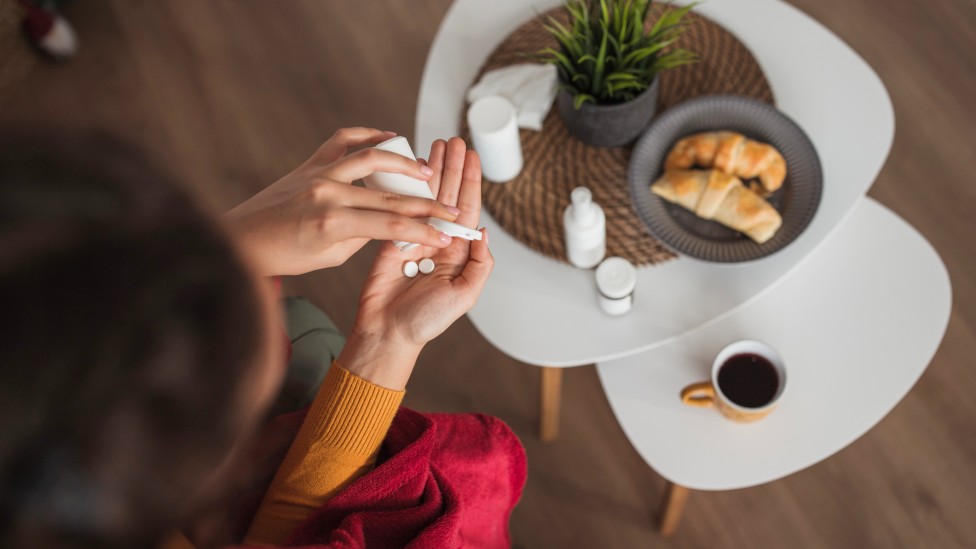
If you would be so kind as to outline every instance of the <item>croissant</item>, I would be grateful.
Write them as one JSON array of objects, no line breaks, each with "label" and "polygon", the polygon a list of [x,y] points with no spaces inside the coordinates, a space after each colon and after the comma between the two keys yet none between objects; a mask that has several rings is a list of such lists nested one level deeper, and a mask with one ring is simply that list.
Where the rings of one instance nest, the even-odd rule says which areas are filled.
[{"label": "croissant", "polygon": [[770,145],[749,139],[739,133],[727,131],[714,131],[695,134],[679,140],[669,153],[665,161],[665,170],[688,169],[695,165],[705,168],[714,168],[744,179],[758,178],[766,195],[778,190],[782,185],[786,175],[786,163],[781,154]]},{"label": "croissant", "polygon": [[700,217],[716,221],[730,228],[742,232],[759,244],[766,242],[777,232],[783,222],[780,214],[760,195],[746,187],[738,177],[715,170],[673,170],[665,172],[663,176],[652,184],[651,191],[665,199],[692,211]]}]

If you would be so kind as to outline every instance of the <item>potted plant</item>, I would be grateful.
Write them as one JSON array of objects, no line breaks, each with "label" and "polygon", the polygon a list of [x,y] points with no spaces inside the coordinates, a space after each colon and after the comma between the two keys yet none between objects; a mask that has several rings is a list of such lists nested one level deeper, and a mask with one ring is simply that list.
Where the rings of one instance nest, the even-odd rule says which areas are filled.
[{"label": "potted plant", "polygon": [[564,7],[569,20],[567,26],[550,16],[544,26],[558,42],[558,48],[546,48],[537,53],[540,60],[556,65],[561,88],[557,97],[558,109],[571,134],[587,144],[600,147],[614,147],[629,144],[648,126],[655,112],[659,73],[664,70],[695,62],[697,55],[685,49],[668,47],[674,44],[686,27],[685,16],[694,4],[678,8],[668,7],[649,29],[644,27],[651,0],[567,0]]}]

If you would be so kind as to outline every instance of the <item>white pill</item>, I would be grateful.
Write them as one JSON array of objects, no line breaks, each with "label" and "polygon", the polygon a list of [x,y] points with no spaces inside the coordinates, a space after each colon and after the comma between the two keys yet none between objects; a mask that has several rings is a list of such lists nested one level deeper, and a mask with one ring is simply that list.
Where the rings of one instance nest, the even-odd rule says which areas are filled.
[{"label": "white pill", "polygon": [[413,261],[409,261],[404,263],[403,268],[403,274],[407,277],[414,277],[418,274],[419,268],[417,262]]},{"label": "white pill", "polygon": [[420,261],[419,266],[419,271],[424,274],[429,274],[435,270],[435,264],[433,260],[429,258],[425,258]]}]

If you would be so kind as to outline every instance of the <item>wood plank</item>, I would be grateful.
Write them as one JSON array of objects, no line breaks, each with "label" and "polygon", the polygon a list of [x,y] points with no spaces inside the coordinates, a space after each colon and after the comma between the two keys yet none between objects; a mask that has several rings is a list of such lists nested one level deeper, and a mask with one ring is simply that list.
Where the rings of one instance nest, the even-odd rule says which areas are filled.
[{"label": "wood plank", "polygon": [[663,537],[670,537],[674,535],[680,523],[687,500],[690,494],[690,490],[683,486],[668,482],[665,491],[661,507],[660,514],[659,531]]},{"label": "wood plank", "polygon": [[556,440],[559,432],[562,378],[563,368],[542,367],[540,371],[540,404],[539,437],[544,442],[552,442]]}]

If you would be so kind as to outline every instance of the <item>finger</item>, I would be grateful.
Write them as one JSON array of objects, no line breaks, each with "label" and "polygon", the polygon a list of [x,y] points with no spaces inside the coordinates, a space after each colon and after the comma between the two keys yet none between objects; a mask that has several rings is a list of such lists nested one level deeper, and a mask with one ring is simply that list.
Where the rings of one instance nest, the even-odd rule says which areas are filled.
[{"label": "finger", "polygon": [[426,182],[434,172],[430,167],[422,165],[416,161],[398,154],[373,148],[367,148],[348,155],[335,162],[321,173],[325,176],[343,182],[351,182],[377,172],[383,172],[403,174],[418,180]]},{"label": "finger", "polygon": [[481,229],[483,235],[482,239],[471,242],[469,259],[459,278],[468,286],[465,290],[469,294],[470,306],[474,304],[484,287],[494,266],[494,260],[488,247],[488,238],[487,229]]},{"label": "finger", "polygon": [[428,225],[409,217],[393,213],[368,210],[345,210],[340,213],[333,215],[330,221],[334,228],[333,239],[339,241],[354,238],[368,238],[382,240],[396,240],[415,243],[436,248],[445,248],[451,244],[452,238]]},{"label": "finger", "polygon": [[422,158],[417,158],[417,162],[422,165],[425,166],[429,166],[429,164],[426,159]]},{"label": "finger", "polygon": [[456,219],[461,212],[457,207],[444,205],[435,200],[352,186],[341,187],[341,203],[345,206],[360,209],[390,212],[413,218],[426,217],[435,217],[452,221]]},{"label": "finger", "polygon": [[438,196],[438,200],[445,204],[452,205],[456,205],[463,171],[466,146],[465,142],[457,136],[449,140],[446,147],[445,160]]},{"label": "finger", "polygon": [[434,197],[439,196],[442,174],[444,167],[445,154],[447,145],[445,141],[441,140],[435,140],[432,145],[428,165],[433,169],[434,173],[428,181],[429,186]]},{"label": "finger", "polygon": [[313,156],[315,161],[324,165],[330,164],[345,155],[349,148],[365,145],[375,145],[397,136],[394,132],[362,127],[340,128],[319,148]]},{"label": "finger", "polygon": [[474,150],[466,151],[464,159],[462,175],[457,204],[460,213],[455,222],[465,226],[473,228],[478,226],[480,217],[481,203],[482,176],[479,156]]}]

